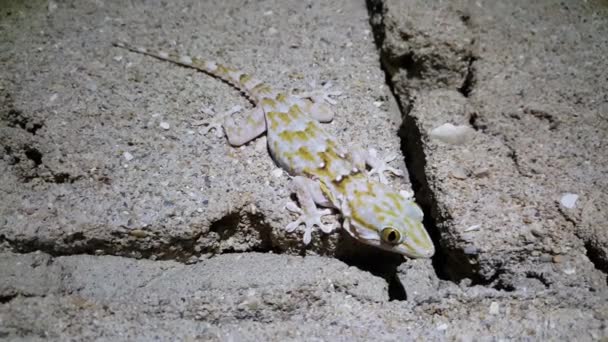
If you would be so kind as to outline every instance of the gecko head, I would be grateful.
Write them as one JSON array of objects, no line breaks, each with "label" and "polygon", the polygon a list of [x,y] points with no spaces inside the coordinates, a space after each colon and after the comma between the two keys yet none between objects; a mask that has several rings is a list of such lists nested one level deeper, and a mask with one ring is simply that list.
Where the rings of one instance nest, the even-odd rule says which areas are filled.
[{"label": "gecko head", "polygon": [[423,212],[416,203],[391,190],[383,189],[389,191],[379,191],[383,194],[372,201],[359,201],[359,203],[368,202],[367,205],[359,207],[353,205],[348,232],[357,239],[367,244],[379,247],[392,252],[398,253],[410,258],[429,258],[434,254],[435,250],[433,243],[422,222]]}]

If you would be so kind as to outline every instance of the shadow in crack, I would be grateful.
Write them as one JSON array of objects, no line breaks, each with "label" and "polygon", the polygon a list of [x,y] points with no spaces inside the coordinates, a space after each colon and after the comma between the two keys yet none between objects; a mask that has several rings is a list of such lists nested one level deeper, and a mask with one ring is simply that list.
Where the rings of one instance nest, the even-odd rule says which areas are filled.
[{"label": "shadow in crack", "polygon": [[414,117],[405,114],[399,133],[402,151],[405,156],[405,161],[416,200],[424,212],[424,225],[431,236],[437,250],[433,258],[433,266],[438,277],[444,280],[458,281],[464,278],[470,278],[475,282],[479,272],[475,268],[477,263],[473,255],[467,255],[462,249],[455,246],[448,246],[444,245],[440,229],[441,222],[447,222],[451,220],[450,214],[440,209],[434,193],[430,187],[426,172],[426,156],[423,149],[421,131]]},{"label": "shadow in crack", "polygon": [[398,254],[385,251],[375,247],[364,244],[351,237],[348,233],[342,232],[340,242],[336,251],[337,258],[350,266],[353,266],[364,271],[369,272],[375,276],[383,278],[388,283],[389,300],[407,300],[407,293],[397,274],[397,269],[404,261],[404,257]]},{"label": "shadow in crack", "polygon": [[[436,274],[440,279],[458,281],[464,278],[471,278],[474,283],[479,279],[476,255],[468,255],[459,247],[446,245],[448,239],[442,239],[440,225],[451,220],[450,214],[440,209],[433,191],[430,187],[426,172],[426,156],[424,152],[421,129],[415,117],[409,115],[414,104],[413,99],[409,99],[406,94],[397,101],[403,121],[398,133],[401,140],[401,149],[405,157],[405,161],[416,200],[424,212],[424,225],[431,236],[436,248],[436,252],[433,258],[433,266]],[[397,59],[382,48],[385,39],[384,4],[382,0],[367,0],[366,2],[376,45],[380,52],[380,60],[385,73],[386,83],[395,97],[395,86],[391,79],[396,69],[402,68],[408,70],[407,75],[422,76],[425,67],[419,58],[411,53],[404,55],[401,59]],[[467,74],[459,90],[464,96],[468,96],[473,89],[475,82],[473,71],[474,57],[469,56]],[[469,19],[466,15],[460,18],[466,24]],[[404,94],[408,93],[408,89],[403,89]],[[406,40],[412,37],[401,37]]]}]

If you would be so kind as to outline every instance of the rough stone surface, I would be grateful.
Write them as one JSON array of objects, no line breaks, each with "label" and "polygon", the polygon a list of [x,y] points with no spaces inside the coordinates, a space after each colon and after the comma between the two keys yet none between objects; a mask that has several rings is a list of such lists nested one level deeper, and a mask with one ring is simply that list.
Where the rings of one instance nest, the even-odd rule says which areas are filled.
[{"label": "rough stone surface", "polygon": [[[608,7],[604,1],[548,1],[538,2],[383,0],[357,1],[192,1],[131,3],[39,0],[30,2],[4,1],[0,9],[0,270],[0,339],[15,340],[278,340],[449,340],[504,339],[599,340],[608,337],[608,210],[608,156],[605,152],[608,132]],[[308,91],[310,81],[330,81],[346,94],[335,108],[337,119],[326,127],[343,141],[393,154],[402,148],[415,195],[425,211],[426,225],[435,240],[438,254],[431,260],[409,260],[362,245],[339,231],[330,235],[314,234],[311,246],[303,247],[300,233],[286,234],[282,228],[293,218],[282,208],[291,195],[287,176],[279,172],[266,151],[264,138],[235,150],[222,138],[201,134],[202,107],[214,107],[217,113],[248,102],[236,91],[207,75],[111,47],[115,40],[207,57],[241,68],[278,87]],[[463,144],[449,144],[430,137],[429,131],[446,123],[473,128]],[[564,194],[579,195],[572,209],[559,205]],[[409,188],[406,180],[392,179],[395,187]],[[402,158],[394,163],[404,170]]]},{"label": "rough stone surface", "polygon": [[[598,209],[608,188],[608,160],[603,147],[607,137],[606,104],[606,70],[608,63],[600,51],[608,51],[605,36],[608,32],[605,7],[599,2],[582,3],[549,1],[530,5],[526,3],[469,2],[385,1],[373,3],[378,14],[371,20],[381,34],[377,36],[391,80],[404,113],[404,147],[417,189],[417,195],[427,208],[446,257],[445,270],[449,278],[471,277],[480,283],[511,290],[530,286],[532,279],[538,279],[540,285],[568,283],[572,285],[605,288],[606,276],[595,269],[606,270],[606,232],[604,220],[606,212]],[[447,144],[429,137],[429,131],[446,123],[470,125],[476,132],[465,145]],[[559,199],[566,193],[578,194],[582,200],[572,210],[559,205]],[[539,258],[543,253],[558,255],[568,262],[549,266]]]},{"label": "rough stone surface", "polygon": [[[301,251],[301,234],[285,235],[283,228],[291,218],[283,206],[289,199],[288,177],[271,172],[277,168],[268,154],[262,139],[240,149],[231,148],[223,137],[201,134],[202,107],[214,107],[218,113],[237,105],[248,107],[246,99],[228,85],[201,73],[110,46],[117,40],[220,60],[249,72],[279,88],[309,90],[309,82],[329,81],[346,94],[336,109],[336,120],[327,127],[344,141],[352,141],[387,152],[398,152],[398,115],[389,109],[389,88],[385,85],[364,5],[346,1],[326,7],[302,2],[241,5],[219,1],[125,6],[119,1],[102,4],[61,3],[51,12],[44,0],[26,4],[16,2],[3,9],[4,62],[6,71],[2,86],[2,142],[4,147],[3,180],[0,190],[7,200],[0,206],[2,236],[21,251],[40,249],[54,254],[93,253],[186,260],[204,253],[260,251]],[[334,254],[340,232],[314,241],[311,250],[317,253]],[[385,130],[394,134],[374,135]]]}]

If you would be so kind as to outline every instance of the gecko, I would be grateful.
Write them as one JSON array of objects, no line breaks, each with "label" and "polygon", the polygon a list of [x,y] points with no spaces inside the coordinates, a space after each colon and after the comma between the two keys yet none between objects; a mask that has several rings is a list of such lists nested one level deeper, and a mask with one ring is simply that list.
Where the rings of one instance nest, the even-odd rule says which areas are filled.
[{"label": "gecko", "polygon": [[206,131],[214,129],[225,134],[230,145],[237,147],[254,140],[265,133],[268,151],[276,164],[289,173],[299,206],[289,201],[285,208],[299,216],[284,228],[290,233],[304,225],[303,243],[307,246],[311,241],[313,231],[316,227],[325,233],[330,233],[337,228],[335,224],[324,224],[320,218],[339,212],[343,220],[342,228],[358,241],[411,258],[429,258],[436,252],[433,243],[423,224],[423,213],[420,207],[411,199],[390,187],[384,174],[388,171],[400,177],[404,173],[387,165],[390,159],[380,160],[373,149],[366,153],[358,149],[347,150],[319,124],[333,121],[333,112],[328,105],[336,103],[331,97],[341,93],[329,90],[328,83],[319,91],[300,94],[277,90],[249,74],[213,61],[164,51],[134,46],[121,41],[112,43],[117,47],[197,70],[226,82],[242,92],[255,106],[246,112],[242,121],[237,124],[232,117],[236,110],[230,111],[209,122]]}]

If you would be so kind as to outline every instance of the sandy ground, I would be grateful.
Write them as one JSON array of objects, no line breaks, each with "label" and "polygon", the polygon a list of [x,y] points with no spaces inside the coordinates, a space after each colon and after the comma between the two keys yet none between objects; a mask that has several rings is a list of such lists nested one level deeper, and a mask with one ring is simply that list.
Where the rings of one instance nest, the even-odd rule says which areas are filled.
[{"label": "sandy ground", "polygon": [[[136,2],[108,1],[4,1],[0,1],[0,199],[0,338],[10,340],[266,340],[565,339],[596,340],[608,337],[608,145],[608,3],[604,1],[400,1],[216,1]],[[231,148],[222,137],[202,133],[200,122],[210,116],[200,108],[213,107],[216,112],[250,104],[231,87],[200,73],[112,47],[116,40],[219,60],[252,73],[279,88],[307,91],[312,83],[330,82],[344,93],[334,108],[336,119],[325,127],[342,141],[401,156],[393,164],[410,174],[404,179],[390,179],[394,187],[412,190],[425,212],[425,225],[432,235],[438,252],[432,260],[409,260],[362,245],[341,231],[326,235],[315,232],[311,246],[302,246],[302,231],[289,234],[282,228],[294,218],[283,207],[290,198],[289,181],[269,157],[263,137],[241,148]],[[445,123],[466,126],[463,142],[447,142],[430,133]]]}]

